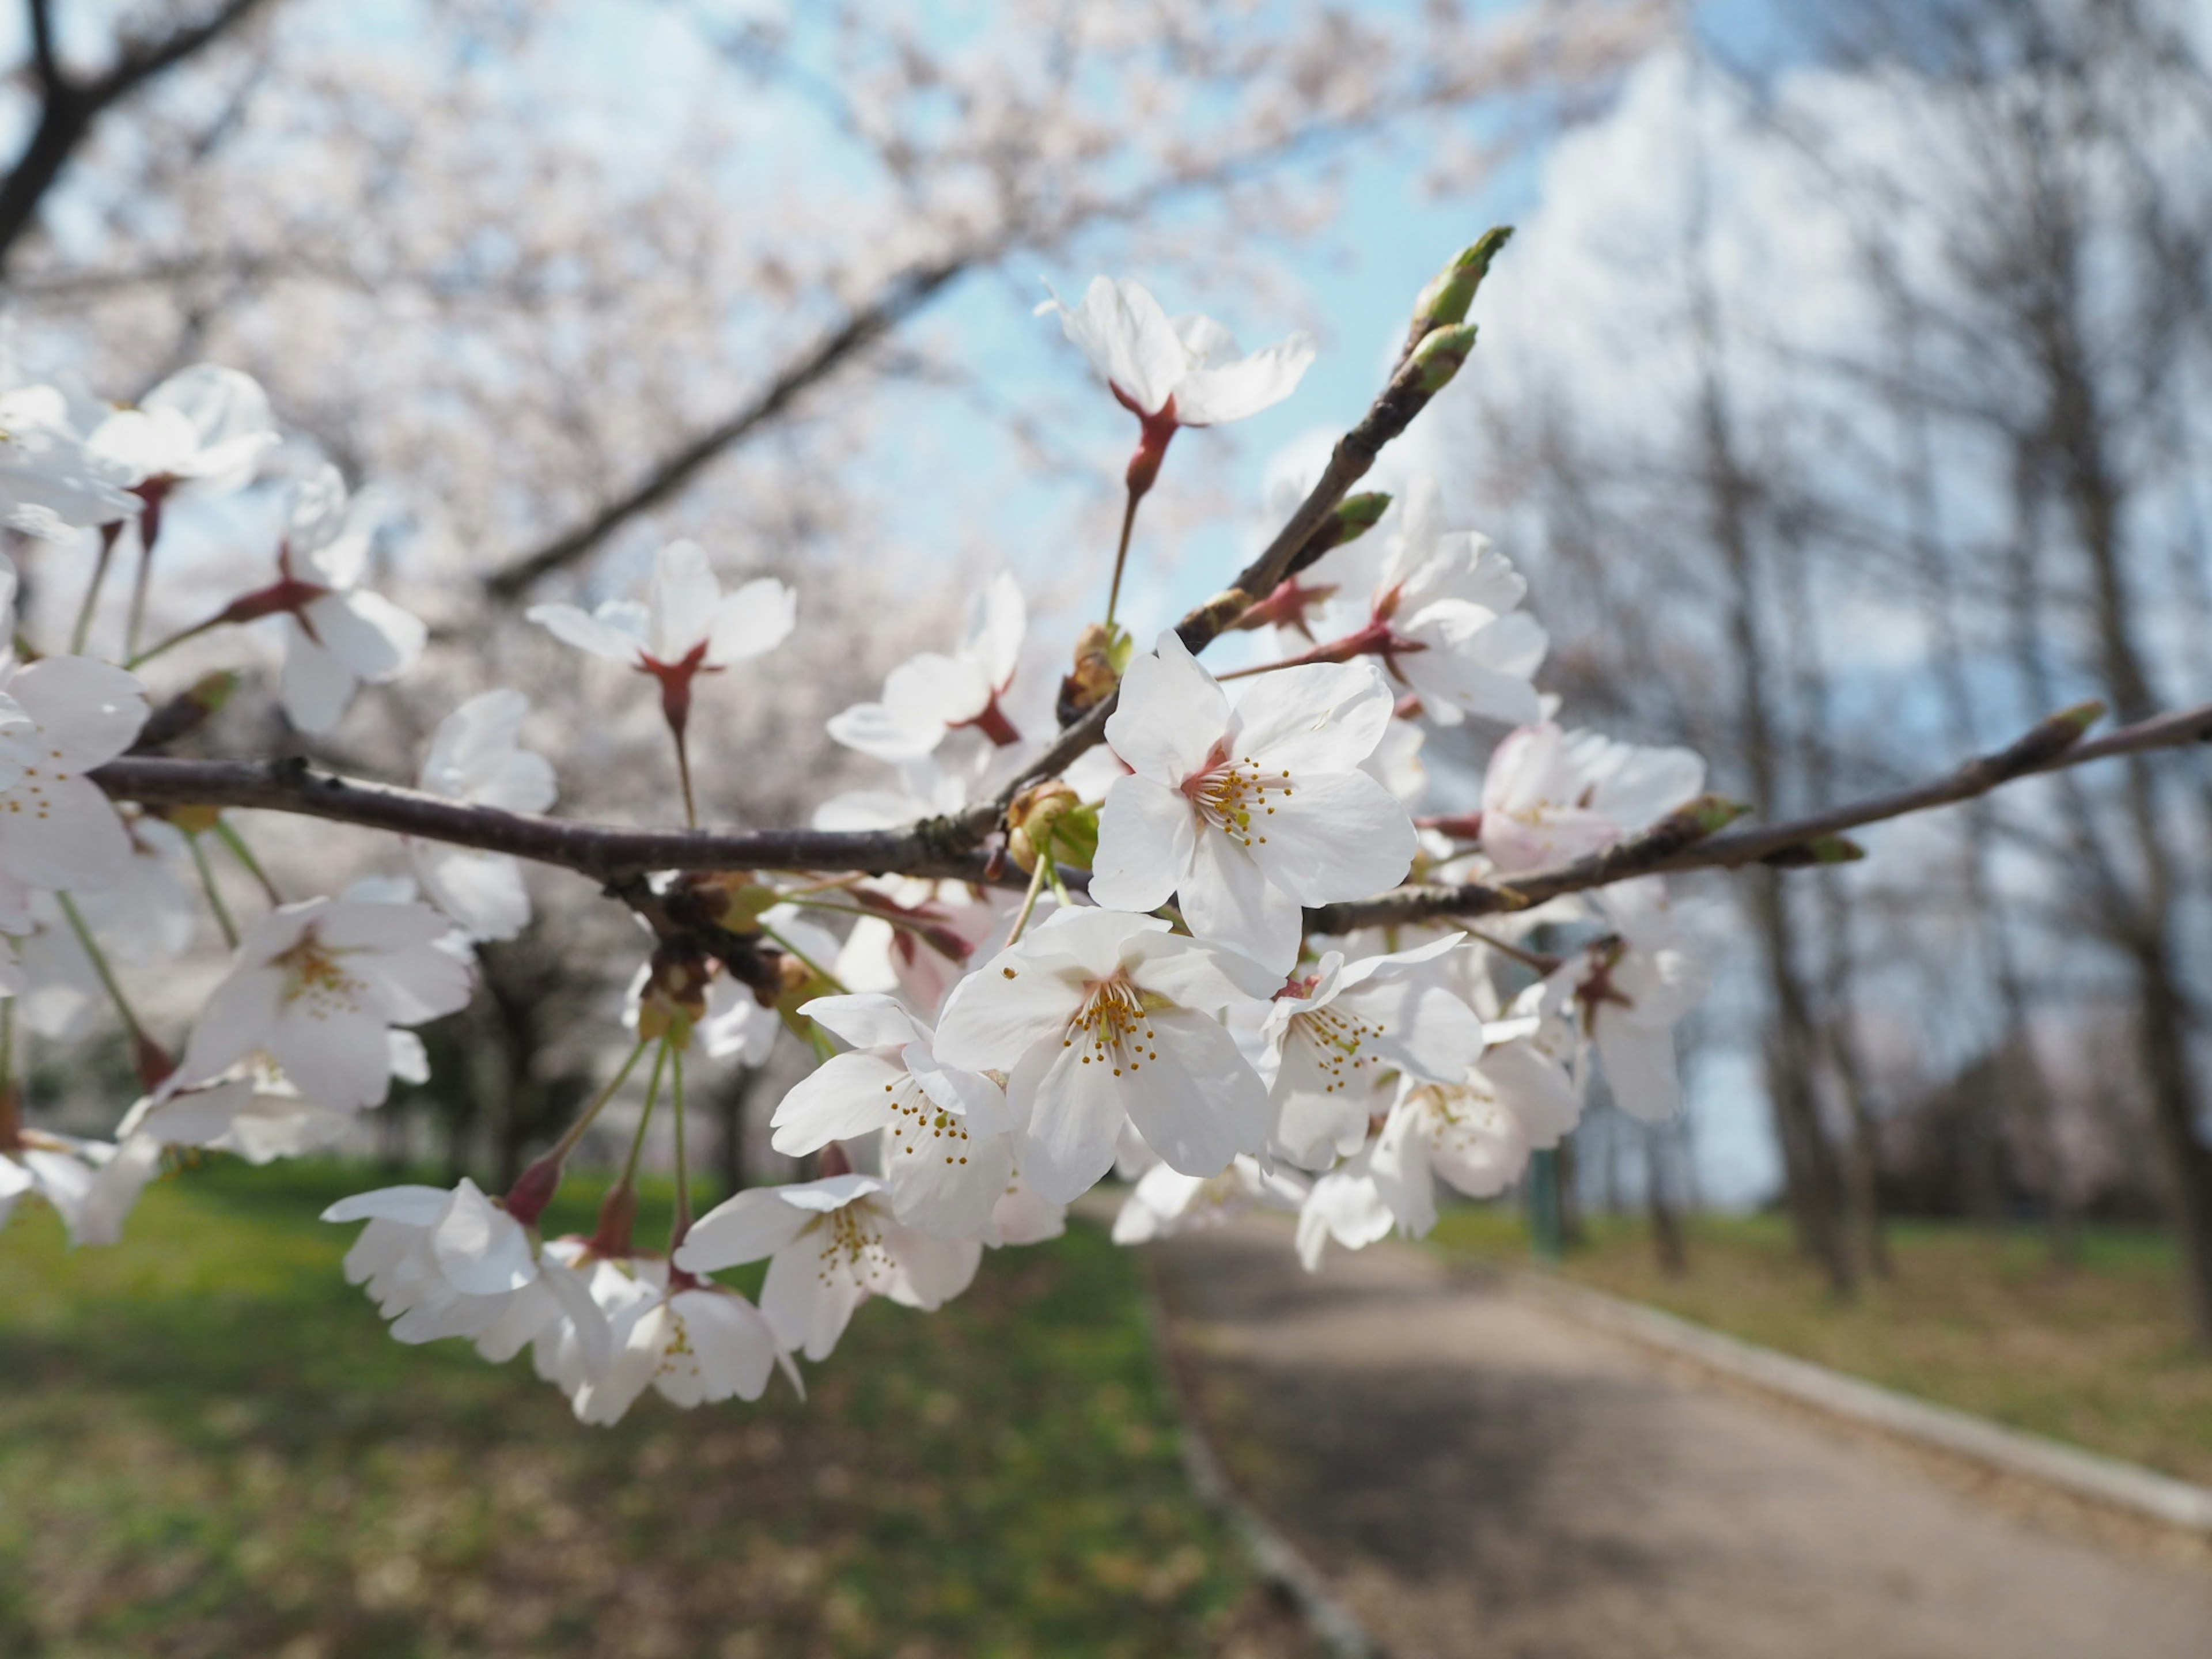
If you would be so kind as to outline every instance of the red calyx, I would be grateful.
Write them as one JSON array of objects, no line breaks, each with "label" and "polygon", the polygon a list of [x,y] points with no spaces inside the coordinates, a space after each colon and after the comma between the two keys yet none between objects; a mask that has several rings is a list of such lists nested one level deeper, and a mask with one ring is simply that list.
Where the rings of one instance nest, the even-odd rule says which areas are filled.
[{"label": "red calyx", "polygon": [[659,682],[664,715],[672,732],[680,734],[686,729],[690,706],[692,681],[699,673],[720,672],[719,667],[707,667],[702,663],[708,642],[702,641],[675,663],[665,663],[641,652],[637,669],[653,676]]},{"label": "red calyx", "polygon": [[971,728],[980,730],[996,746],[1010,746],[1021,741],[1021,735],[1005,714],[1000,704],[997,692],[994,692],[981,711],[969,720],[952,723],[953,729]]},{"label": "red calyx", "polygon": [[1238,630],[1249,630],[1266,625],[1291,629],[1312,642],[1315,638],[1306,612],[1324,603],[1339,590],[1334,584],[1305,585],[1295,575],[1280,581],[1267,599],[1246,610],[1232,626]]},{"label": "red calyx", "polygon": [[592,1255],[604,1257],[626,1257],[633,1254],[632,1235],[637,1207],[637,1197],[635,1188],[624,1182],[610,1191],[603,1202],[598,1224],[587,1247]]},{"label": "red calyx", "polygon": [[535,1225],[560,1186],[562,1175],[562,1161],[550,1153],[533,1162],[519,1176],[503,1200],[508,1213],[526,1225]]},{"label": "red calyx", "polygon": [[140,523],[143,546],[149,553],[155,546],[161,532],[164,503],[174,483],[173,479],[162,476],[146,478],[131,490],[142,500]]},{"label": "red calyx", "polygon": [[334,591],[325,586],[301,580],[293,574],[289,544],[280,545],[278,558],[280,575],[276,582],[237,598],[215,618],[216,623],[243,623],[283,611],[293,615],[311,639],[321,643],[305,610],[313,601]]},{"label": "red calyx", "polygon": [[176,1069],[176,1063],[160,1045],[143,1034],[134,1039],[134,1061],[142,1086],[150,1091],[159,1087]]},{"label": "red calyx", "polygon": [[1480,838],[1483,814],[1479,811],[1472,813],[1418,817],[1415,822],[1419,828],[1439,831],[1455,841],[1474,842]]},{"label": "red calyx", "polygon": [[1595,1022],[1600,1006],[1609,1003],[1626,1007],[1633,1007],[1633,1000],[1613,987],[1612,975],[1625,951],[1625,946],[1618,939],[1599,942],[1589,946],[1593,970],[1575,988],[1575,997],[1582,1007],[1586,1030],[1594,1036]]},{"label": "red calyx", "polygon": [[1174,399],[1171,395],[1157,412],[1147,414],[1117,386],[1109,385],[1115,397],[1123,406],[1138,417],[1140,424],[1139,443],[1128,465],[1125,480],[1130,495],[1141,497],[1153,484],[1170,444],[1180,424],[1176,414]]}]

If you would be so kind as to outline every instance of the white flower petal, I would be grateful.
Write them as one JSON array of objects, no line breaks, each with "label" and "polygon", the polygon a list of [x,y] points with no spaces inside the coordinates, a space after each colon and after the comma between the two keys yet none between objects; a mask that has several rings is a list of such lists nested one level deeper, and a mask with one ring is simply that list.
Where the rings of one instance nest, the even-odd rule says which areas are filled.
[{"label": "white flower petal", "polygon": [[1198,833],[1192,802],[1177,789],[1147,775],[1129,775],[1119,779],[1108,789],[1100,813],[1097,846],[1089,892],[1093,902],[1105,908],[1142,912],[1164,905],[1189,870]]},{"label": "white flower petal", "polygon": [[1154,653],[1133,659],[1121,681],[1115,710],[1104,727],[1108,744],[1133,771],[1173,787],[1206,766],[1215,744],[1225,738],[1229,726],[1229,702],[1220,686],[1194,659],[1171,629],[1161,634]]},{"label": "white flower petal", "polygon": [[759,657],[782,643],[795,629],[797,598],[794,591],[779,580],[766,578],[751,580],[718,600],[714,606],[706,661],[714,666]]}]

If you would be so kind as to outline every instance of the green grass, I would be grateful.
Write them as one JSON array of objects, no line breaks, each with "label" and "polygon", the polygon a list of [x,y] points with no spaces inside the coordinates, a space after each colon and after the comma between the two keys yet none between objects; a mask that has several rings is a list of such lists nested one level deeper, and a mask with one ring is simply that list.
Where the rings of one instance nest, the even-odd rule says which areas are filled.
[{"label": "green grass", "polygon": [[[1899,1223],[1889,1230],[1896,1273],[1847,1305],[1830,1299],[1813,1268],[1794,1252],[1782,1218],[1700,1218],[1689,1224],[1690,1273],[1678,1279],[1661,1273],[1642,1224],[1597,1218],[1587,1248],[1571,1254],[1562,1270],[1567,1278],[1884,1385],[2206,1484],[2212,1484],[2212,1360],[2191,1346],[2183,1316],[2179,1263],[2166,1237],[2141,1230],[2089,1229],[2077,1265],[2057,1267],[2039,1235],[1948,1224]],[[1493,1261],[1527,1260],[1526,1232],[1510,1209],[1492,1206],[1456,1208],[1443,1217],[1435,1238],[1449,1252]]]},{"label": "green grass", "polygon": [[[0,1237],[0,1655],[280,1656],[289,1659],[460,1655],[845,1656],[1176,1655],[1243,1649],[1267,1614],[1224,1531],[1188,1494],[1152,1353],[1134,1263],[1086,1226],[1046,1247],[988,1254],[974,1288],[937,1316],[872,1303],[798,1402],[779,1381],[763,1402],[679,1412],[650,1395],[613,1431],[583,1428],[523,1358],[493,1368],[456,1341],[410,1349],[395,1343],[337,1266],[354,1231],[314,1221],[324,1202],[381,1180],[335,1165],[262,1171],[210,1164],[150,1190],[121,1247],[68,1253],[52,1214],[27,1206]],[[589,1203],[570,1200],[549,1223],[586,1227]],[[665,1225],[647,1208],[639,1237]]]}]

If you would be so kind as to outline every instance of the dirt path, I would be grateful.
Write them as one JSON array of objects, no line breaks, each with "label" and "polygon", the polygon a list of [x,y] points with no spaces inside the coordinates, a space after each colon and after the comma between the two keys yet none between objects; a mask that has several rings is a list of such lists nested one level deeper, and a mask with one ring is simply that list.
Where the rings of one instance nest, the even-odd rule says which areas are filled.
[{"label": "dirt path", "polygon": [[1690,1376],[1628,1343],[1499,1291],[1451,1284],[1433,1257],[1396,1246],[1333,1258],[1318,1279],[1300,1273],[1282,1227],[1259,1219],[1164,1246],[1160,1264],[1181,1362],[1226,1462],[1258,1508],[1299,1544],[1395,1659],[1632,1659],[1677,1655],[1703,1659],[2204,1659],[2212,1655],[2212,1562],[2099,1544],[2009,1514],[1915,1468],[1910,1454]]}]

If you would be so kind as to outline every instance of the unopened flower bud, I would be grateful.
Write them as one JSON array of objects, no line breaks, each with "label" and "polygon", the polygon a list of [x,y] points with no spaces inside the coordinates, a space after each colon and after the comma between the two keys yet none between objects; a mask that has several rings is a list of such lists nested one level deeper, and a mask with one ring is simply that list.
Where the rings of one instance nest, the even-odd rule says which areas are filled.
[{"label": "unopened flower bud", "polygon": [[691,1029],[704,1018],[708,967],[702,959],[689,952],[672,951],[665,947],[655,951],[647,981],[641,994],[638,1030],[641,1040],[668,1038],[679,1048],[687,1047]]},{"label": "unopened flower bud", "polygon": [[1460,324],[1437,328],[1426,335],[1412,353],[1407,372],[1416,390],[1431,397],[1449,384],[1474,348],[1477,330],[1473,324]]},{"label": "unopened flower bud", "polygon": [[1370,491],[1347,495],[1336,507],[1334,517],[1339,527],[1337,544],[1340,545],[1358,539],[1372,528],[1389,506],[1392,498],[1387,492]]},{"label": "unopened flower bud", "polygon": [[218,671],[202,677],[185,690],[153,711],[142,728],[133,749],[138,752],[155,752],[192,733],[226,706],[240,684],[240,676],[229,671]]},{"label": "unopened flower bud", "polygon": [[1133,641],[1124,630],[1101,623],[1091,623],[1078,636],[1072,672],[1062,680],[1055,712],[1062,726],[1069,726],[1115,692],[1129,657]]},{"label": "unopened flower bud", "polygon": [[1495,227],[1462,252],[1425,287],[1416,301],[1407,346],[1408,354],[1433,330],[1462,323],[1494,258],[1513,234],[1511,227]]},{"label": "unopened flower bud", "polygon": [[705,921],[737,933],[750,935],[759,933],[759,916],[784,901],[782,892],[748,871],[690,872],[679,878],[676,890],[683,895],[683,920],[691,925]]},{"label": "unopened flower bud", "polygon": [[1016,864],[1026,872],[1036,868],[1039,848],[1048,844],[1056,825],[1069,809],[1081,805],[1076,792],[1062,781],[1054,778],[1033,786],[1018,794],[1006,811],[1009,851]]},{"label": "unopened flower bud", "polygon": [[194,837],[214,830],[220,823],[222,808],[202,804],[176,804],[161,808],[159,814],[186,835]]}]

